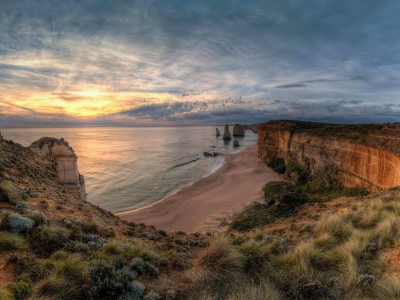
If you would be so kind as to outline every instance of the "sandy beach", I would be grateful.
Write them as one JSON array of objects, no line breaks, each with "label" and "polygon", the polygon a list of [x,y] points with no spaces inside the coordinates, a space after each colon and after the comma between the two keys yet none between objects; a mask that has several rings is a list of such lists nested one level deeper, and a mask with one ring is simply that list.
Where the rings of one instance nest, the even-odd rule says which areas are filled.
[{"label": "sandy beach", "polygon": [[253,145],[235,154],[224,156],[226,163],[214,173],[194,183],[193,185],[184,187],[178,193],[167,198],[150,206],[135,210],[117,214],[121,219],[138,223],[142,222],[170,232],[181,230],[190,233],[205,231],[211,219],[233,211],[238,210],[245,204],[249,204],[254,201],[263,201],[260,193],[261,187],[266,183],[270,181],[277,181],[282,180],[280,176],[269,168],[257,158],[257,146]]}]

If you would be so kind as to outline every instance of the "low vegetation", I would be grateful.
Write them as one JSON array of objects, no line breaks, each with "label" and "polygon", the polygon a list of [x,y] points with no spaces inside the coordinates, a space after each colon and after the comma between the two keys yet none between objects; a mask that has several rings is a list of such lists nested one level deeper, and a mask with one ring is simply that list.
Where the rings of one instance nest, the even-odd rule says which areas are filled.
[{"label": "low vegetation", "polygon": [[[301,300],[309,299],[350,300],[400,299],[400,284],[397,258],[400,253],[400,190],[396,188],[367,196],[364,190],[338,188],[334,185],[319,184],[315,181],[273,182],[263,187],[265,203],[254,203],[233,216],[224,232],[207,234],[178,232],[172,233],[157,229],[150,225],[125,222],[107,211],[76,199],[54,178],[54,163],[45,159],[41,161],[18,145],[0,142],[0,175],[3,179],[8,174],[13,174],[15,181],[3,180],[7,189],[12,185],[22,196],[17,201],[11,200],[1,189],[0,232],[0,260],[5,276],[0,276],[0,300],[78,299],[157,300],[187,299],[194,300]],[[353,197],[327,201],[339,195]],[[62,205],[63,209],[57,209],[56,205]]]}]

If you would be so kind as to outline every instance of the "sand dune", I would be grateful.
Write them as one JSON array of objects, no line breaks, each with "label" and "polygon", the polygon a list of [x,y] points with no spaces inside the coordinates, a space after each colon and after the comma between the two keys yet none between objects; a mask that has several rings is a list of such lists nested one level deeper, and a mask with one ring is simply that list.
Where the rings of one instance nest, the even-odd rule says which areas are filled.
[{"label": "sand dune", "polygon": [[117,214],[121,219],[138,223],[142,222],[170,232],[181,230],[190,233],[206,230],[206,225],[209,221],[211,216],[219,215],[223,212],[231,211],[239,208],[244,204],[248,204],[254,201],[262,201],[260,193],[261,188],[266,182],[282,180],[280,176],[269,168],[257,158],[257,147],[255,145],[247,148],[236,154],[224,156],[226,163],[213,174],[196,182],[191,186],[184,187],[180,192],[150,206],[136,210]]}]

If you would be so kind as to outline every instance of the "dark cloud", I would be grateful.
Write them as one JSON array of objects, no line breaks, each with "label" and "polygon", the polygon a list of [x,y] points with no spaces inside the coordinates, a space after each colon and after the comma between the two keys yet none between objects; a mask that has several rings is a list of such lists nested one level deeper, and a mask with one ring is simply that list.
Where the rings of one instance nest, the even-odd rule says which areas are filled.
[{"label": "dark cloud", "polygon": [[[393,1],[331,0],[311,2],[307,0],[285,1],[268,0],[264,1],[222,1],[148,0],[114,1],[110,0],[84,1],[22,0],[18,1],[2,0],[0,15],[0,95],[14,100],[16,91],[37,92],[67,92],[82,89],[97,88],[117,93],[121,92],[166,93],[170,91],[180,91],[178,102],[134,108],[120,113],[121,116],[139,118],[193,118],[199,121],[217,119],[225,116],[220,106],[206,108],[184,102],[201,101],[211,95],[216,99],[228,97],[260,97],[264,100],[238,104],[235,110],[229,107],[235,115],[242,113],[244,122],[252,122],[251,112],[267,119],[270,110],[283,116],[303,117],[302,105],[308,108],[313,102],[314,117],[318,118],[318,111],[323,115],[329,107],[344,119],[352,119],[353,110],[338,108],[363,103],[370,107],[384,102],[398,104],[400,69],[400,45],[398,41],[400,2]],[[73,103],[85,100],[85,96],[64,95],[62,100]],[[279,109],[265,97],[286,102]],[[341,102],[336,109],[326,105],[326,101]],[[384,115],[394,112],[382,110],[382,121],[386,121]]]},{"label": "dark cloud", "polygon": [[275,88],[287,89],[290,88],[299,88],[306,87],[309,85],[303,84],[290,84],[286,85],[282,85],[274,87]]}]

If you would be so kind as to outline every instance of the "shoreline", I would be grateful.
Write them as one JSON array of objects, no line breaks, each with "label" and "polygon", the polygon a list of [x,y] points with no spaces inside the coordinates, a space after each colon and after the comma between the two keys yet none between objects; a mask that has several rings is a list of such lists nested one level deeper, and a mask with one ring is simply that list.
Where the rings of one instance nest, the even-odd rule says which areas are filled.
[{"label": "shoreline", "polygon": [[263,201],[259,193],[263,185],[270,181],[282,181],[280,175],[276,173],[259,160],[257,156],[257,145],[251,145],[233,154],[227,154],[223,156],[224,160],[221,166],[214,172],[194,182],[193,184],[182,187],[178,192],[167,197],[153,204],[133,210],[115,214],[123,220],[130,221],[137,223],[141,222],[152,225],[159,229],[165,230],[171,232],[180,230],[190,233],[202,231],[211,217],[227,211],[236,210],[254,201]]},{"label": "shoreline", "polygon": [[146,208],[149,208],[175,195],[180,192],[183,188],[192,186],[197,182],[214,174],[226,164],[225,156],[230,156],[235,155],[246,149],[250,148],[248,147],[256,146],[257,144],[253,145],[245,146],[237,152],[230,154],[223,154],[222,156],[218,156],[223,159],[216,169],[210,172],[198,179],[191,182],[187,184],[182,185],[181,187],[176,189],[170,193],[168,194],[163,198],[153,203],[134,209],[129,210],[127,211],[115,213],[115,215],[119,215],[127,213],[135,212]]}]

